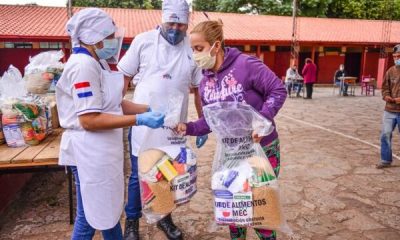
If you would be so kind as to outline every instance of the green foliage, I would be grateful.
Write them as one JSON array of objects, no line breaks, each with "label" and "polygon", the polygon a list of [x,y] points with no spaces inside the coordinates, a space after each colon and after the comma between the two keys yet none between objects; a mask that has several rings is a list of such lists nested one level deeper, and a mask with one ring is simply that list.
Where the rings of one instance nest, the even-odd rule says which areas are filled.
[{"label": "green foliage", "polygon": [[218,1],[216,0],[194,0],[193,3],[193,7],[195,11],[208,11],[213,12],[217,11]]},{"label": "green foliage", "polygon": [[161,9],[162,0],[130,0],[132,1],[122,0],[118,1],[114,0],[74,0],[73,3],[74,6],[91,7],[99,7],[120,8],[131,8],[152,9]]},{"label": "green foliage", "polygon": [[[400,20],[400,0],[297,0],[298,4],[298,16],[319,17],[343,18],[366,19],[389,19]],[[240,13],[279,15],[283,15],[288,16],[292,15],[292,6],[293,0],[193,0],[194,11],[214,11]],[[162,0],[130,0],[132,1],[122,0],[118,1],[114,0],[74,0],[74,6],[124,8],[161,9]]]}]

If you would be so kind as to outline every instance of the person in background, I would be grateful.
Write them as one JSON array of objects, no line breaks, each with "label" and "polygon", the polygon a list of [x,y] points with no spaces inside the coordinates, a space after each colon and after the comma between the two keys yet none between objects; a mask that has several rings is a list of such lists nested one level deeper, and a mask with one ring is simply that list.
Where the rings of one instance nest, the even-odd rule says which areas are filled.
[{"label": "person in background", "polygon": [[[200,93],[203,106],[217,102],[225,101],[234,101],[245,102],[250,105],[266,118],[273,122],[276,115],[285,102],[287,95],[285,87],[277,76],[257,58],[242,53],[235,48],[225,47],[224,42],[223,29],[223,25],[221,21],[204,21],[195,26],[191,32],[190,38],[196,64],[203,69],[204,76],[200,85]],[[276,174],[278,177],[280,166],[280,143],[278,138],[278,134],[276,128],[269,136],[253,136],[255,140],[260,143]],[[178,133],[186,135],[199,136],[210,133],[210,129],[204,117],[194,122],[180,123],[177,128]],[[237,240],[246,239],[246,235],[247,229],[238,227],[233,225],[229,227],[231,239]],[[255,229],[258,237],[264,240],[276,240],[276,232],[264,229]]]},{"label": "person in background", "polygon": [[70,35],[73,48],[73,52],[66,64],[61,77],[56,86],[56,95],[60,124],[65,129],[61,140],[59,158],[59,164],[70,167],[75,179],[77,204],[77,212],[71,240],[88,240],[93,238],[96,229],[101,230],[104,240],[122,240],[122,230],[119,222],[123,208],[124,197],[123,152],[123,132],[122,128],[134,125],[142,125],[154,128],[162,127],[165,118],[162,113],[151,112],[147,105],[135,104],[129,101],[123,100],[124,79],[121,73],[111,71],[107,62],[111,59],[115,59],[119,53],[122,40],[122,36],[116,37],[117,28],[111,17],[101,9],[93,8],[87,8],[76,13],[66,24],[67,33]]},{"label": "person in background", "polygon": [[307,57],[305,66],[303,67],[302,74],[304,79],[304,83],[306,88],[306,95],[305,99],[312,99],[313,90],[313,86],[316,81],[317,73],[317,66],[313,63],[312,59],[308,58]]},{"label": "person in background", "polygon": [[[335,83],[338,87],[339,86],[341,85],[341,77],[345,77],[347,74],[344,68],[344,65],[342,64],[340,64],[339,68],[335,73]],[[349,85],[345,82],[343,82],[343,85],[341,87],[340,91],[342,91],[343,96],[348,96],[347,90],[348,92],[348,87]]]},{"label": "person in background", "polygon": [[292,89],[297,89],[296,92],[296,97],[300,97],[300,93],[302,88],[302,84],[297,82],[296,79],[300,78],[300,76],[298,72],[297,67],[294,63],[290,68],[288,68],[286,72],[285,82],[287,89],[289,97],[291,94]]},{"label": "person in background", "polygon": [[[201,103],[197,88],[202,78],[201,70],[194,63],[189,41],[186,35],[189,19],[189,7],[186,0],[164,0],[162,4],[162,23],[159,28],[137,35],[126,53],[116,67],[125,75],[126,87],[133,78],[136,84],[133,101],[137,103],[148,104],[152,101],[165,102],[168,97],[168,91],[178,92],[184,96],[181,106],[180,121],[187,121],[188,110],[189,88],[193,89],[198,116],[201,117]],[[142,215],[140,188],[138,176],[138,158],[140,146],[151,144],[160,146],[162,141],[173,147],[178,145],[167,139],[172,139],[176,136],[172,130],[167,128],[155,130],[150,133],[157,138],[151,141],[147,138],[149,131],[140,127],[133,127],[130,132],[131,170],[128,187],[128,199],[125,207],[126,221],[124,236],[126,240],[134,240],[139,239],[139,219]],[[174,223],[170,214],[157,222],[157,227],[163,231],[169,239],[183,239],[182,231]],[[197,137],[196,143],[198,147],[204,144],[207,135]]]},{"label": "person in background", "polygon": [[400,43],[394,47],[393,52],[393,57],[395,65],[388,69],[385,75],[384,80],[382,86],[382,96],[386,104],[383,116],[383,120],[381,138],[381,158],[380,162],[376,166],[378,169],[388,167],[390,167],[392,163],[392,134],[396,127],[396,125],[400,133]]}]

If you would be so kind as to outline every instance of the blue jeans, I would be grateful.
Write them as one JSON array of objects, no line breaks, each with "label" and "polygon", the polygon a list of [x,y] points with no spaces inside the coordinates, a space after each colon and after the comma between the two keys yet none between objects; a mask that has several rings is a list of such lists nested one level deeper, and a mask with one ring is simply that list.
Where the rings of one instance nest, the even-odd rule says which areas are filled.
[{"label": "blue jeans", "polygon": [[381,162],[384,164],[391,164],[392,160],[392,134],[397,125],[400,133],[400,113],[396,113],[392,112],[384,111],[383,118],[383,123],[381,137]]},{"label": "blue jeans", "polygon": [[[80,188],[80,184],[77,167],[70,167],[72,172],[74,176],[76,188],[77,209],[75,221],[73,231],[71,238],[73,240],[91,240],[95,233],[95,229],[89,225],[85,217]],[[116,226],[111,229],[107,230],[102,230],[103,240],[121,240],[123,239],[121,226],[119,222]]]},{"label": "blue jeans", "polygon": [[292,89],[297,91],[295,92],[298,94],[300,94],[302,88],[302,84],[300,83],[294,83],[291,82],[287,83],[287,89],[289,94],[291,94],[291,91]]},{"label": "blue jeans", "polygon": [[[349,84],[345,83],[344,82],[341,90],[342,92],[347,94]],[[335,84],[340,87],[341,82],[340,81],[336,81]]]},{"label": "blue jeans", "polygon": [[142,215],[141,211],[142,209],[141,203],[140,188],[139,180],[138,175],[138,157],[133,155],[132,153],[131,144],[131,129],[130,129],[128,137],[129,141],[130,156],[131,162],[131,174],[129,179],[128,188],[128,199],[125,208],[126,215],[127,219],[137,219],[141,217]]}]

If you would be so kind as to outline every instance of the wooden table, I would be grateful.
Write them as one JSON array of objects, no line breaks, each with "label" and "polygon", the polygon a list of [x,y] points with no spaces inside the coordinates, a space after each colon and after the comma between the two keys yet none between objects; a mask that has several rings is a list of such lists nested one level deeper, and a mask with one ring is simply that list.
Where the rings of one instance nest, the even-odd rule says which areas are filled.
[{"label": "wooden table", "polygon": [[339,77],[340,81],[340,90],[339,95],[341,95],[343,94],[342,90],[345,83],[349,84],[350,90],[350,95],[355,95],[355,87],[357,79],[357,77],[345,76],[347,77]]},{"label": "wooden table", "polygon": [[58,165],[59,147],[62,133],[62,129],[55,129],[53,134],[49,135],[40,145],[15,148],[9,148],[6,144],[0,145],[0,174],[30,173],[35,172],[63,171],[67,171],[68,181],[69,203],[70,219],[70,223],[73,224],[73,210],[72,187],[72,174],[69,168]]}]

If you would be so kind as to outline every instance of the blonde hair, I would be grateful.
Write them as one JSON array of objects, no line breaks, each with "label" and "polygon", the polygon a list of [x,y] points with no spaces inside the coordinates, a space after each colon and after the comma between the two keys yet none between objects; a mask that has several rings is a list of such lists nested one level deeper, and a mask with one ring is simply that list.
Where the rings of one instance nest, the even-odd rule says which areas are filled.
[{"label": "blonde hair", "polygon": [[223,49],[224,45],[223,24],[221,19],[217,19],[219,20],[217,21],[210,20],[201,22],[194,27],[190,33],[192,34],[194,33],[198,33],[202,34],[207,42],[211,45],[213,45],[216,41],[220,41]]}]

